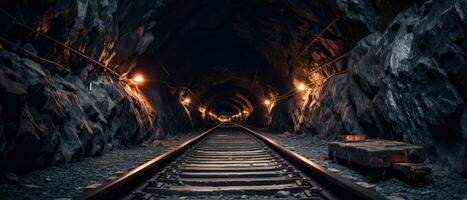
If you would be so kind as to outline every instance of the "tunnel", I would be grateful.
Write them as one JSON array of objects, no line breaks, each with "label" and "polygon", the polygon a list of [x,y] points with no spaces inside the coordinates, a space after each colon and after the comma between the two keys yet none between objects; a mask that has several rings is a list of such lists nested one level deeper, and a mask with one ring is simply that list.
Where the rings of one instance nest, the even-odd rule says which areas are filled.
[{"label": "tunnel", "polygon": [[[264,106],[264,101],[278,102],[281,96],[295,89],[294,83],[314,84],[304,71],[337,58],[351,49],[368,31],[362,25],[340,17],[341,12],[327,2],[316,2],[309,5],[310,12],[305,11],[298,2],[276,1],[220,2],[208,1],[201,3],[177,2],[169,2],[158,17],[154,17],[156,21],[161,21],[160,29],[147,31],[154,35],[161,35],[161,41],[155,40],[145,53],[138,57],[139,64],[131,71],[135,73],[156,74],[158,79],[154,84],[166,83],[170,85],[187,87],[190,91],[180,91],[190,98],[194,98],[195,105],[216,113],[225,113],[231,116],[245,111],[253,115],[248,120],[251,124],[266,125],[270,114],[269,106]],[[322,73],[331,74],[345,70],[341,59],[328,65]],[[289,124],[277,126],[283,131],[294,128]],[[182,10],[177,9],[180,4],[187,4],[187,8]],[[309,43],[315,43],[311,49]]]},{"label": "tunnel", "polygon": [[[271,134],[287,146],[307,155],[327,151],[333,141],[355,135],[372,140],[396,141],[418,146],[426,151],[426,165],[431,167],[430,189],[417,188],[410,192],[397,190],[407,183],[387,183],[394,179],[362,185],[392,199],[442,199],[446,195],[451,199],[467,199],[464,193],[467,170],[467,66],[466,62],[467,4],[464,0],[403,0],[385,1],[359,0],[159,0],[62,0],[0,1],[0,172],[0,199],[37,199],[76,198],[99,181],[90,173],[91,182],[81,182],[76,192],[47,192],[47,188],[56,188],[60,178],[53,179],[54,170],[70,165],[89,169],[101,160],[112,159],[113,171],[122,171],[137,163],[129,158],[143,158],[145,153],[158,154],[160,150],[219,124],[236,124]],[[38,197],[26,192],[22,198],[13,194],[22,188],[46,191]],[[318,154],[319,161],[334,163],[327,167],[346,174],[342,166]],[[440,192],[436,184],[453,186],[451,190]],[[46,180],[43,187],[31,173]],[[452,177],[449,181],[438,177]]]}]

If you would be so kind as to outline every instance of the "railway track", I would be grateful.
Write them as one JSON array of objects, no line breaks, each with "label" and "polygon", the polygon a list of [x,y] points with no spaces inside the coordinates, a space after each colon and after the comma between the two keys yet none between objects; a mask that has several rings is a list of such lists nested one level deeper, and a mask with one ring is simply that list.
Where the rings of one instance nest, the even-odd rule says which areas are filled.
[{"label": "railway track", "polygon": [[87,194],[81,199],[125,199],[140,200],[159,199],[176,195],[196,198],[209,196],[216,197],[220,195],[233,195],[249,197],[268,197],[292,199],[383,199],[382,197],[371,191],[350,182],[326,170],[315,163],[293,152],[273,141],[243,126],[231,124],[222,124],[210,129],[199,136],[156,158],[109,183]]}]

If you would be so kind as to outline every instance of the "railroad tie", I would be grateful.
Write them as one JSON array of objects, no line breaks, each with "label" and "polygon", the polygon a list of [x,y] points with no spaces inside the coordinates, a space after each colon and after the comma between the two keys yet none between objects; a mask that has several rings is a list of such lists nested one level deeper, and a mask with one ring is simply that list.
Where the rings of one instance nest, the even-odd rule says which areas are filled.
[{"label": "railroad tie", "polygon": [[309,198],[311,194],[312,185],[303,183],[308,180],[292,166],[268,148],[260,141],[249,134],[236,130],[238,131],[220,131],[213,133],[198,144],[188,151],[175,162],[166,168],[169,169],[159,173],[156,178],[143,189],[143,192],[155,195],[227,195],[231,194],[236,195],[274,195],[281,191],[284,191],[290,194],[289,198]]}]

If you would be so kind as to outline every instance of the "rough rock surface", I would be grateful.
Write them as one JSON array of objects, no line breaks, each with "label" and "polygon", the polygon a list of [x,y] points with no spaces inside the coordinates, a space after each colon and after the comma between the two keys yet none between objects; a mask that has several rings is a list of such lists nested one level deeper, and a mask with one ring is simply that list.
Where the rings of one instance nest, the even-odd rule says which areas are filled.
[{"label": "rough rock surface", "polygon": [[50,73],[48,69],[29,59],[0,48],[0,73],[1,119],[3,131],[0,138],[1,150],[0,168],[9,171],[21,172],[36,168],[45,167],[53,164],[70,162],[79,160],[86,156],[95,156],[112,149],[119,145],[136,144],[155,138],[155,128],[153,124],[156,118],[155,113],[140,99],[135,95],[135,91],[126,87],[103,76],[85,85],[79,77],[75,76],[61,77]]},{"label": "rough rock surface", "polygon": [[309,98],[302,111],[303,120],[296,122],[296,130],[331,137],[340,134],[363,133],[373,137],[401,140],[426,147],[444,163],[460,172],[467,171],[466,161],[465,102],[467,87],[466,41],[467,27],[467,2],[460,0],[418,2],[398,15],[383,32],[378,31],[371,34],[358,43],[352,51],[347,64],[347,72],[329,78],[320,89],[319,98]]},{"label": "rough rock surface", "polygon": [[[86,156],[97,156],[120,145],[137,144],[147,140],[151,140],[160,135],[169,135],[187,129],[186,119],[173,120],[174,116],[161,113],[152,109],[161,107],[160,102],[147,102],[137,88],[122,83],[101,68],[90,64],[88,60],[76,55],[54,43],[14,25],[9,17],[2,13],[0,24],[3,28],[0,35],[2,41],[0,48],[0,172],[7,171],[22,172],[59,163],[78,161]],[[136,65],[138,55],[142,54],[154,40],[154,35],[149,31],[156,24],[151,18],[162,5],[162,1],[117,1],[113,0],[97,1],[65,0],[67,1],[20,1],[0,2],[0,7],[20,22],[65,44],[104,64],[118,73],[125,75]],[[171,121],[172,129],[160,129],[161,125],[166,125],[165,121]],[[58,64],[36,62],[38,57]],[[5,43],[10,43],[28,51],[27,55],[21,50]],[[171,109],[176,110],[172,105],[166,105]],[[185,114],[178,112],[176,116]]]}]

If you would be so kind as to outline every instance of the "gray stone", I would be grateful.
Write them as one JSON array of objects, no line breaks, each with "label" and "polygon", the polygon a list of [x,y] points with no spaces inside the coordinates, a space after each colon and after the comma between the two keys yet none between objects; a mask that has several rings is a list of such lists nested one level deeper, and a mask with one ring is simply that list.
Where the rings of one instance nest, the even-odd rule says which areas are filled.
[{"label": "gray stone", "polygon": [[25,184],[22,186],[33,189],[39,189],[43,187],[38,185],[32,184]]},{"label": "gray stone", "polygon": [[275,197],[279,198],[290,197],[291,194],[290,191],[286,191],[280,190],[282,191],[278,191],[275,195]]},{"label": "gray stone", "polygon": [[12,173],[5,173],[4,175],[6,179],[7,180],[13,182],[20,182],[20,179],[16,174]]}]

